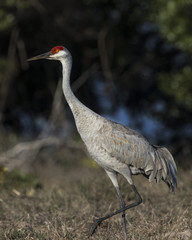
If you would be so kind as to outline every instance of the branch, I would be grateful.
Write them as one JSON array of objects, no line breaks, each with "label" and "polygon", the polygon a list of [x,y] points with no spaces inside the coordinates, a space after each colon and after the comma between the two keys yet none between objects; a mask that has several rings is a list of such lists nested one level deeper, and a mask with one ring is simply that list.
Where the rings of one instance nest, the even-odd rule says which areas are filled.
[{"label": "branch", "polygon": [[45,138],[27,142],[22,142],[18,144],[11,149],[3,153],[0,157],[0,166],[4,166],[5,167],[10,171],[16,168],[20,170],[24,171],[30,167],[34,162],[37,158],[37,157],[43,149],[47,148],[47,149],[59,147],[63,147],[75,149],[83,150],[82,145],[74,142],[75,141],[63,141],[61,138],[57,137],[47,137],[49,138]]},{"label": "branch", "polygon": [[111,82],[113,79],[112,73],[110,67],[108,55],[106,45],[106,37],[108,32],[108,28],[107,30],[105,26],[104,29],[103,27],[99,33],[98,38],[98,45],[100,57],[102,69],[103,69],[103,73],[105,77],[108,82]]}]

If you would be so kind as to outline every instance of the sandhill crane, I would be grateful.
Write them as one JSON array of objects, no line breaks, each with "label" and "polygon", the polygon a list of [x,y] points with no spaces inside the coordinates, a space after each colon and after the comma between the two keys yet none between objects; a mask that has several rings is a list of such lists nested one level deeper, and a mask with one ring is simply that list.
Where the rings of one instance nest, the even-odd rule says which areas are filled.
[{"label": "sandhill crane", "polygon": [[[117,214],[122,213],[122,217],[124,233],[124,238],[127,239],[125,212],[128,209],[139,205],[142,201],[142,199],[136,188],[132,179],[132,175],[142,174],[150,180],[148,181],[156,180],[157,184],[161,179],[167,184],[171,191],[175,191],[177,184],[176,174],[177,170],[174,160],[170,152],[166,148],[157,146],[151,144],[141,135],[135,131],[115,122],[108,120],[94,112],[79,101],[73,93],[70,86],[70,76],[72,65],[72,57],[69,51],[63,46],[55,46],[48,52],[29,59],[29,61],[41,59],[58,60],[62,63],[63,77],[62,86],[64,95],[70,107],[74,117],[77,129],[91,157],[104,169],[111,180],[117,192],[120,203],[120,209],[106,216],[95,220],[89,231],[89,237],[93,234],[101,222]],[[122,174],[131,186],[135,194],[136,201],[126,206],[120,191],[117,179],[118,174]]]}]

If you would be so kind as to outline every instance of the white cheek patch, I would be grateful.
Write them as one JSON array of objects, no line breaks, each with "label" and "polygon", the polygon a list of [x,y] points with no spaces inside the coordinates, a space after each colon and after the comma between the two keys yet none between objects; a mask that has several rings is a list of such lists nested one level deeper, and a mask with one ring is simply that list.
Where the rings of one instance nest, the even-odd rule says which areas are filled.
[{"label": "white cheek patch", "polygon": [[59,51],[58,53],[54,54],[55,56],[59,57],[63,56],[64,57],[66,55],[64,51]]}]

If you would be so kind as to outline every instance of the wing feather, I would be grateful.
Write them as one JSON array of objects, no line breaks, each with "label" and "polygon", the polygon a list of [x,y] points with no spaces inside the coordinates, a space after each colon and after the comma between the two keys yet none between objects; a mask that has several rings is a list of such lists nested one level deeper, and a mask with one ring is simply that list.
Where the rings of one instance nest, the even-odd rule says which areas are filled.
[{"label": "wing feather", "polygon": [[170,189],[174,191],[177,185],[176,174],[177,170],[176,165],[172,156],[169,151],[165,148],[152,145],[141,135],[135,131],[117,123],[109,121],[111,122],[107,126],[105,123],[105,128],[99,130],[102,137],[102,146],[109,154],[117,159],[117,160],[144,172],[149,178],[149,181],[153,181],[155,178],[158,183],[162,179],[166,182]]},{"label": "wing feather", "polygon": [[105,148],[110,155],[117,158],[120,162],[123,162],[129,165],[132,165],[138,168],[143,168],[143,169],[147,167],[148,170],[152,170],[154,166],[153,165],[152,159],[151,155],[149,157],[149,153],[151,154],[151,146],[145,138],[141,135],[135,131],[119,124],[114,122],[110,122],[113,123],[109,125],[107,130],[106,131],[106,126],[105,124],[105,129],[99,131],[102,136],[102,147]]}]

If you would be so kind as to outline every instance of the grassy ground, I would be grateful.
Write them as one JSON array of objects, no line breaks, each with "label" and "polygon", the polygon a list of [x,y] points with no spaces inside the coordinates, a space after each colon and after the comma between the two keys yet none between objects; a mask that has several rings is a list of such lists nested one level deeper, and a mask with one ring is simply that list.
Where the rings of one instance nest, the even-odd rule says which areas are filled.
[{"label": "grassy ground", "polygon": [[[0,189],[0,240],[15,239],[55,240],[59,239],[70,240],[86,240],[89,227],[95,217],[99,217],[116,210],[119,206],[117,195],[110,181],[103,170],[99,167],[93,167],[88,161],[85,156],[79,159],[75,154],[65,162],[66,152],[59,155],[63,160],[54,165],[42,163],[34,166],[33,170],[35,174],[29,174],[25,176],[21,176],[16,172],[9,173],[3,180]],[[178,180],[178,188],[175,194],[170,193],[164,183],[160,184],[150,183],[143,176],[135,176],[134,180],[135,184],[143,199],[143,203],[137,207],[127,211],[127,221],[128,239],[133,240],[176,240],[174,239],[187,240],[192,239],[192,170],[189,169],[185,171],[179,169]],[[90,240],[118,240],[123,239],[121,216],[118,215],[102,223]],[[134,195],[125,180],[119,177],[122,192],[127,203],[134,201]]]}]

